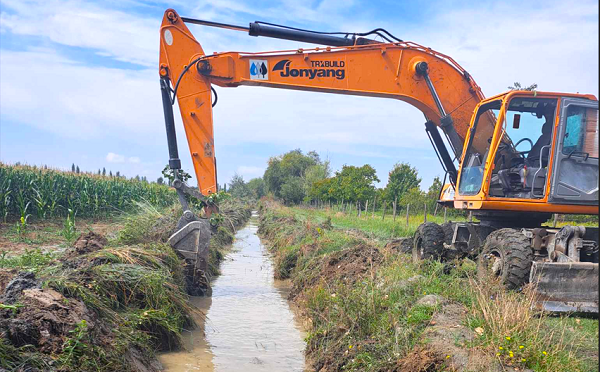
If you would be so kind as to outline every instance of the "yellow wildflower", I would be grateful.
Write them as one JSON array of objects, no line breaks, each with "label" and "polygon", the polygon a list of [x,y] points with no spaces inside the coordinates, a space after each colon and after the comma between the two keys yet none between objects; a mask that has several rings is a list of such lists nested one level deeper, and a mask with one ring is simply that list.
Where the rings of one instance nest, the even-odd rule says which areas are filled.
[{"label": "yellow wildflower", "polygon": [[522,349],[525,347],[523,345],[519,345],[519,348]]},{"label": "yellow wildflower", "polygon": [[446,359],[450,358],[450,355],[446,355]]},{"label": "yellow wildflower", "polygon": [[349,345],[349,349],[352,349],[353,345]]},{"label": "yellow wildflower", "polygon": [[507,336],[506,339],[507,340],[509,340],[510,342],[511,338],[511,337]]},{"label": "yellow wildflower", "polygon": [[503,347],[501,346],[498,347],[500,348],[498,349],[503,350]]},{"label": "yellow wildflower", "polygon": [[545,351],[542,352],[543,355],[547,355],[547,352]]}]

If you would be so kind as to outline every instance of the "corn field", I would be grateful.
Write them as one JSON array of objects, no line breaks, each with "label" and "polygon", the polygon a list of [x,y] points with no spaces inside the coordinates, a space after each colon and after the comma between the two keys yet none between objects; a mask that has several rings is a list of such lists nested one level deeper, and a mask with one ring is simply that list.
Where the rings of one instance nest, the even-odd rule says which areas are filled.
[{"label": "corn field", "polygon": [[176,193],[167,186],[147,182],[115,177],[110,177],[84,173],[79,174],[28,166],[11,166],[0,163],[0,219],[4,222],[29,216],[40,220],[55,217],[67,216],[71,213],[81,217],[96,217],[105,216],[112,213],[126,211],[135,206],[135,201],[145,201],[157,207],[171,205],[176,199]]}]

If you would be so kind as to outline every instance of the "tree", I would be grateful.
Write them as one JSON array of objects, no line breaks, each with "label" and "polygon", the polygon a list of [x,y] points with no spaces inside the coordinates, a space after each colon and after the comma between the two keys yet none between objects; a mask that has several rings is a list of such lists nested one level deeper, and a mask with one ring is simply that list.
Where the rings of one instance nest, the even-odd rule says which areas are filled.
[{"label": "tree", "polygon": [[78,175],[80,172],[79,166],[76,166],[76,169],[75,171]]},{"label": "tree", "polygon": [[[330,177],[329,160],[321,163],[319,159],[319,163],[316,164],[307,168],[305,172],[304,179],[304,185],[305,193],[308,198],[312,198],[309,195],[311,192],[313,186],[316,182],[321,181]],[[318,153],[316,156],[318,157]]]},{"label": "tree", "polygon": [[396,163],[389,175],[388,183],[386,187],[386,195],[389,201],[402,198],[405,193],[414,188],[419,188],[421,180],[418,176],[417,169],[412,167],[407,163]]},{"label": "tree", "polygon": [[164,179],[162,177],[158,177],[156,183],[160,185],[162,185],[164,183]]},{"label": "tree", "polygon": [[376,170],[368,164],[366,164],[361,167],[343,165],[341,172],[336,172],[335,178],[338,178],[337,185],[339,188],[338,196],[345,200],[354,202],[358,201],[362,202],[373,198],[375,193],[375,188],[374,183],[380,181],[376,175]]},{"label": "tree", "polygon": [[112,177],[112,171],[109,171],[109,176]]},{"label": "tree", "polygon": [[120,177],[121,175],[120,176],[120,171],[117,171],[116,173],[116,177]]},{"label": "tree", "polygon": [[514,81],[513,86],[509,86],[508,89],[513,90],[517,90],[534,91],[537,89],[538,85],[537,83],[534,83],[526,87],[522,87],[522,86],[519,82],[515,82]]},{"label": "tree", "polygon": [[75,170],[75,165],[73,162],[71,169],[71,170],[74,174]]},{"label": "tree", "polygon": [[302,179],[298,177],[288,177],[281,186],[280,194],[285,204],[297,204],[301,202],[304,198],[304,185]]},{"label": "tree", "polygon": [[243,179],[243,176],[236,174],[232,178],[229,184],[229,193],[233,196],[239,198],[247,198],[251,196],[251,192],[247,185]]},{"label": "tree", "polygon": [[104,166],[102,169],[102,175],[105,176],[106,176],[106,170]]},{"label": "tree", "polygon": [[259,177],[260,178],[255,178],[248,181],[247,185],[253,197],[258,200],[259,199],[266,195],[266,187],[265,183],[263,179]]},{"label": "tree", "polygon": [[[301,189],[302,193],[306,192],[304,181],[307,171],[310,167],[323,164],[316,152],[312,151],[305,156],[300,149],[296,149],[279,156],[270,158],[263,177],[267,191],[272,193],[277,197],[282,197],[281,192],[282,185],[286,182],[292,182],[288,180],[291,177],[299,178],[303,186]],[[295,181],[292,183],[296,184],[299,182]]]}]

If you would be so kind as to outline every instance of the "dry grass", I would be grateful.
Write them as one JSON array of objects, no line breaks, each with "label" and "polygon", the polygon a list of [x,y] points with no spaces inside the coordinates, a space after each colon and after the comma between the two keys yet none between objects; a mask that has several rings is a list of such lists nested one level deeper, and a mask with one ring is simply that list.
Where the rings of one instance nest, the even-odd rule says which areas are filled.
[{"label": "dry grass", "polygon": [[589,367],[578,357],[578,350],[584,343],[583,335],[576,335],[569,327],[566,317],[562,317],[554,326],[549,326],[548,320],[551,314],[536,309],[535,305],[537,298],[535,287],[531,285],[525,286],[521,292],[507,291],[495,280],[477,281],[470,279],[470,284],[474,291],[476,301],[471,310],[474,318],[479,320],[483,331],[482,338],[490,349],[494,350],[496,356],[503,364],[507,365],[532,368],[536,371],[565,371],[565,366],[569,365],[570,371],[588,371]]}]

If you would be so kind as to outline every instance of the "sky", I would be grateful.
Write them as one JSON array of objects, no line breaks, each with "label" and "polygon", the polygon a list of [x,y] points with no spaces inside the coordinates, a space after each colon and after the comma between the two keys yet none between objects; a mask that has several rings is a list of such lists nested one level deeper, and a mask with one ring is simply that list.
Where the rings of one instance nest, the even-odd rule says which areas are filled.
[{"label": "sky", "polygon": [[[314,30],[363,32],[380,26],[402,39],[424,45],[452,57],[469,72],[488,97],[505,91],[515,80],[525,85],[536,82],[542,91],[577,92],[598,95],[598,1],[477,1],[295,0],[273,1],[259,0],[163,1],[118,0],[96,1],[64,0],[0,0],[0,161],[70,169],[72,162],[87,172],[104,168],[132,177],[138,174],[154,181],[169,160],[158,78],[159,29],[165,9],[174,8],[183,16],[241,25],[258,20]],[[373,165],[384,187],[395,163],[408,162],[418,170],[425,190],[435,177],[444,173],[425,133],[423,113],[408,104],[397,100],[252,87],[217,88],[219,99],[213,115],[219,183],[228,182],[236,172],[246,180],[263,175],[269,158],[299,147],[304,152],[315,150],[338,171],[344,165]],[[241,32],[189,25],[190,29],[207,53],[231,50],[253,52],[307,47],[297,42],[251,37]],[[180,155],[184,169],[193,172],[179,113],[175,108]]]}]

